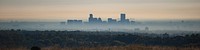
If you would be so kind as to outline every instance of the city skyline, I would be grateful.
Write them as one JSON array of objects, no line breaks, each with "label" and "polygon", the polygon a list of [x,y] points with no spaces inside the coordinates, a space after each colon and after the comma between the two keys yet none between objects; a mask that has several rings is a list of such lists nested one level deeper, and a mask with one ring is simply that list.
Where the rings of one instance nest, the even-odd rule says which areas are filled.
[{"label": "city skyline", "polygon": [[36,21],[41,20],[54,20],[63,21],[67,19],[80,19],[86,21],[87,21],[88,15],[86,14],[95,14],[99,19],[99,17],[103,20],[107,20],[107,18],[114,18],[118,20],[119,20],[118,15],[123,12],[127,14],[127,18],[131,19],[130,18],[138,20],[182,20],[199,20],[200,18],[200,0],[150,0],[152,1],[146,0],[0,0],[0,20],[31,20]]},{"label": "city skyline", "polygon": [[135,23],[135,20],[131,20],[126,18],[126,14],[125,13],[121,13],[119,17],[120,17],[120,20],[119,20],[112,18],[107,18],[107,20],[105,20],[105,21],[100,18],[101,17],[97,18],[92,14],[89,14],[89,17],[87,22],[83,22],[83,20],[77,19],[69,19],[67,20],[67,24],[71,25],[75,25],[79,24],[77,25],[88,24],[115,24],[126,25],[130,25]]}]

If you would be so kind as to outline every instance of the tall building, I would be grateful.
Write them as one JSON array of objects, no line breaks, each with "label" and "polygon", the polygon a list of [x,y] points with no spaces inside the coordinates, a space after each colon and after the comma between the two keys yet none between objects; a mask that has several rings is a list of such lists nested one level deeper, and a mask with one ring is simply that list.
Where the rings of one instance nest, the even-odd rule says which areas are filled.
[{"label": "tall building", "polygon": [[89,23],[102,23],[102,19],[100,18],[94,18],[93,14],[89,14]]},{"label": "tall building", "polygon": [[129,19],[126,19],[126,14],[125,13],[121,13],[120,16],[120,21],[118,21],[122,24],[130,24],[130,23]]},{"label": "tall building", "polygon": [[126,15],[123,13],[121,13],[120,16],[120,20],[121,22],[125,22],[126,20]]},{"label": "tall building", "polygon": [[89,14],[89,16],[93,18],[93,14]]},{"label": "tall building", "polygon": [[89,21],[90,23],[94,20],[93,15],[94,14],[89,14]]}]

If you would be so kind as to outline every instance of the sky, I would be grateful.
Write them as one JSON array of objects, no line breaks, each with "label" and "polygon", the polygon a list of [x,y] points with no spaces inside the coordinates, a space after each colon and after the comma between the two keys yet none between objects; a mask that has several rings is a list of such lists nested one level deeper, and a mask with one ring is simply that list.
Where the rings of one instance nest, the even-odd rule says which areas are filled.
[{"label": "sky", "polygon": [[102,18],[103,20],[107,20],[107,18],[112,18],[117,19],[121,18],[119,17],[120,13],[126,13],[127,19],[136,20],[180,20],[200,20],[200,0],[0,0],[0,20],[58,20],[77,19],[88,21],[87,20],[90,13],[94,14],[95,17]]}]

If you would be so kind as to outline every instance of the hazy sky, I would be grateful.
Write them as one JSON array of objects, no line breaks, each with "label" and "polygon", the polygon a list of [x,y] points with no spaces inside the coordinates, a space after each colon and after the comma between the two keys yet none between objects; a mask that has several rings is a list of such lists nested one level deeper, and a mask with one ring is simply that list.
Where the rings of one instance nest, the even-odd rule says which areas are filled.
[{"label": "hazy sky", "polygon": [[89,13],[93,13],[95,17],[100,17],[104,20],[107,20],[107,18],[112,18],[119,19],[119,14],[122,13],[122,12],[127,14],[127,18],[129,19],[142,20],[169,20],[179,19],[183,20],[200,19],[200,0],[0,0],[0,20],[43,20],[43,19],[48,20],[57,20],[76,19],[87,20],[88,16]]}]

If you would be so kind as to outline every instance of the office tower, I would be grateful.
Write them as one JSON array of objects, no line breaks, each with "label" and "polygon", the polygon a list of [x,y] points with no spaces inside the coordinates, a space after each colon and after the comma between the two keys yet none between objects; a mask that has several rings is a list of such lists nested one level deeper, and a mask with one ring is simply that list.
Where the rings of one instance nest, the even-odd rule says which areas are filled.
[{"label": "office tower", "polygon": [[93,14],[89,14],[89,17],[92,18],[93,18]]},{"label": "office tower", "polygon": [[94,18],[93,14],[89,14],[89,23],[95,24],[94,23],[96,24],[99,23],[102,23],[102,19],[100,18]]},{"label": "office tower", "polygon": [[126,15],[123,13],[119,16],[121,17],[120,20],[121,22],[125,22],[126,21],[125,17],[126,19]]},{"label": "office tower", "polygon": [[93,15],[94,14],[89,14],[89,22],[92,22],[94,20]]}]

